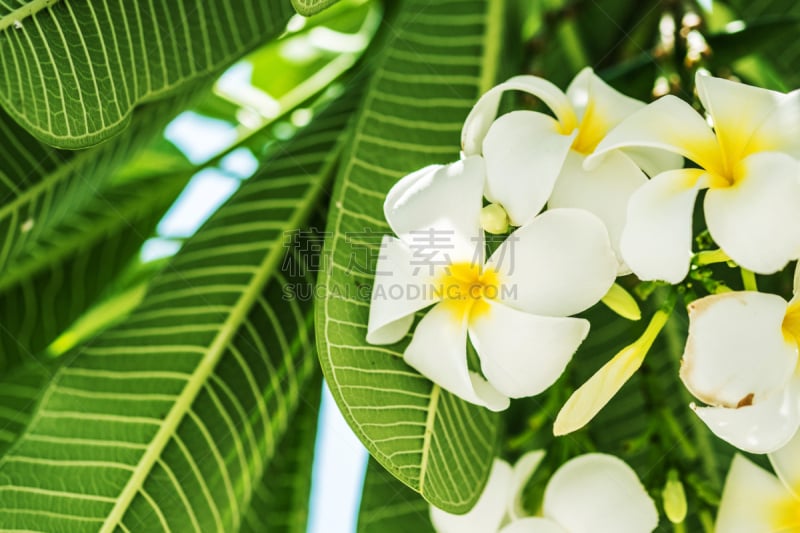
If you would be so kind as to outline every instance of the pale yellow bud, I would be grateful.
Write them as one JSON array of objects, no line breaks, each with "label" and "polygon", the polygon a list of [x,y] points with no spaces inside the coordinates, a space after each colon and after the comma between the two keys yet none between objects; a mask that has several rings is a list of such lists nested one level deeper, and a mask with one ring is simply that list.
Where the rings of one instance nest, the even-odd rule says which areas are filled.
[{"label": "pale yellow bud", "polygon": [[480,217],[480,223],[483,230],[491,234],[503,234],[507,232],[509,228],[509,219],[505,210],[500,204],[493,203],[486,206],[481,210]]},{"label": "pale yellow bud", "polygon": [[684,487],[675,471],[671,470],[668,475],[668,479],[662,493],[664,510],[667,517],[671,522],[677,524],[683,522],[687,515],[687,502]]},{"label": "pale yellow bud", "polygon": [[629,320],[636,321],[641,320],[641,311],[635,299],[623,288],[619,285],[615,283],[609,290],[607,294],[602,298],[602,302],[613,311],[620,316]]}]

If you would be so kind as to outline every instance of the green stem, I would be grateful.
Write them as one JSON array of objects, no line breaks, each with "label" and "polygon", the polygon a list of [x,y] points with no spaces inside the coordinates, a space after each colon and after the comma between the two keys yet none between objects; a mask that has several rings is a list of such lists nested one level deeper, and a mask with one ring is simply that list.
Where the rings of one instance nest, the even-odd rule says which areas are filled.
[{"label": "green stem", "polygon": [[752,271],[742,268],[740,268],[741,272],[741,275],[745,291],[758,291],[757,283],[755,275]]}]

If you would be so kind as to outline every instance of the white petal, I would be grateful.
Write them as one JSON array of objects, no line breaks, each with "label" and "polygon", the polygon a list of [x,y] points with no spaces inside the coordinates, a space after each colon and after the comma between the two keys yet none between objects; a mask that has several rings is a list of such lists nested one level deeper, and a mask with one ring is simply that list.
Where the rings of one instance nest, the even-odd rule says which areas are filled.
[{"label": "white petal", "polygon": [[438,533],[494,533],[500,528],[506,509],[506,503],[510,496],[512,477],[512,468],[508,463],[500,459],[495,459],[489,478],[477,503],[467,514],[457,515],[446,512],[433,506],[430,507],[431,520]]},{"label": "white petal", "polygon": [[401,179],[389,192],[384,203],[384,212],[387,222],[400,239],[419,252],[420,257],[429,255],[431,260],[473,261],[478,241],[483,236],[480,227],[480,216],[485,178],[485,165],[482,157],[471,157],[446,165],[437,165],[426,167]]},{"label": "white petal", "polygon": [[644,103],[624,95],[608,85],[589,68],[584,68],[575,78],[567,90],[567,95],[578,115],[580,124],[580,131],[573,148],[583,153],[590,153],[608,132],[633,113],[644,107]]},{"label": "white petal", "polygon": [[705,217],[711,236],[732,259],[745,268],[764,274],[770,274],[782,269],[790,260],[795,259],[800,251],[800,177],[800,163],[788,155],[776,153],[761,153],[750,156],[741,162],[742,175],[732,187],[709,189],[704,203]]},{"label": "white petal", "polygon": [[691,406],[696,413],[717,436],[743,451],[760,454],[773,452],[786,445],[795,434],[800,426],[800,416],[796,392],[787,387],[783,392],[753,405],[739,408],[711,407],[701,407]]},{"label": "white petal", "polygon": [[464,124],[462,131],[462,150],[466,156],[480,154],[484,139],[497,114],[500,100],[505,91],[515,90],[524,92],[537,97],[551,109],[560,123],[563,132],[571,132],[577,124],[577,119],[570,103],[565,94],[556,86],[545,79],[533,76],[524,75],[514,77],[492,88],[481,97],[470,112]]},{"label": "white petal", "polygon": [[544,518],[526,518],[512,522],[503,528],[499,533],[571,533],[564,529],[559,525],[551,520]]},{"label": "white petal", "polygon": [[[643,102],[627,96],[617,91],[595,74],[591,68],[587,67],[579,72],[570,84],[566,93],[581,122],[586,118],[587,111],[591,113],[598,112],[597,120],[602,119],[602,124],[607,126],[605,133],[633,113],[644,107]],[[590,110],[593,106],[596,110]]]},{"label": "white petal", "polygon": [[797,262],[795,269],[793,283],[793,293],[795,296],[800,295],[800,261]]},{"label": "white petal", "polygon": [[486,264],[499,271],[501,280],[501,300],[508,305],[533,314],[551,316],[566,316],[585,310],[599,301],[608,291],[616,278],[617,260],[610,244],[607,231],[601,220],[587,211],[576,209],[554,209],[547,211],[513,233],[498,248]]},{"label": "white petal", "polygon": [[[620,256],[619,244],[626,217],[628,202],[631,196],[636,190],[647,182],[647,178],[630,159],[619,153],[611,153],[593,170],[588,171],[583,168],[583,157],[575,152],[571,152],[556,183],[548,204],[550,208],[573,207],[587,210],[598,216],[605,224],[615,252]],[[621,270],[625,272],[625,267],[620,265]]]},{"label": "white petal", "polygon": [[665,172],[654,177],[632,194],[628,204],[627,217],[620,241],[622,257],[630,269],[642,280],[661,280],[677,284],[688,274],[692,252],[692,217],[695,200],[702,183],[702,171],[695,169],[682,169]]},{"label": "white petal", "polygon": [[733,408],[751,403],[758,403],[781,392],[787,385],[797,364],[798,354],[796,344],[785,337],[782,330],[782,322],[788,304],[780,297],[772,294],[753,292],[730,292],[699,299],[689,305],[689,331],[680,371],[681,379],[694,396],[708,404]]},{"label": "white petal", "polygon": [[730,160],[737,160],[745,155],[747,146],[758,129],[775,110],[785,95],[772,91],[732,81],[705,75],[698,73],[695,78],[698,95],[703,105],[712,118],[717,138]]},{"label": "white petal", "polygon": [[552,477],[545,490],[543,509],[545,517],[551,518],[571,533],[649,533],[658,525],[658,515],[654,504],[634,472],[626,463],[610,455],[593,453],[580,456],[567,462]]},{"label": "white petal", "polygon": [[485,138],[483,145],[487,176],[486,196],[490,201],[500,203],[505,209],[512,224],[518,226],[527,222],[540,212],[549,198],[557,177],[569,152],[574,135],[562,135],[558,130],[558,122],[545,114],[529,111],[515,111],[499,117],[491,126]]},{"label": "white petal", "polygon": [[530,515],[530,514],[524,507],[522,503],[523,491],[531,477],[546,454],[543,450],[535,450],[526,453],[518,459],[513,468],[511,497],[508,503],[507,515],[512,521],[517,520]]},{"label": "white petal", "polygon": [[439,303],[428,312],[415,329],[412,340],[405,351],[404,358],[407,363],[436,384],[468,402],[486,407],[494,411],[501,411],[508,407],[509,399],[497,391],[478,374],[468,370],[466,349],[467,345],[467,316],[456,316],[446,303]]},{"label": "white petal", "polygon": [[703,118],[688,103],[668,94],[636,112],[611,131],[598,146],[592,156],[587,159],[588,167],[597,164],[604,153],[616,149],[632,147],[642,147],[662,149],[679,154],[693,161],[705,169],[722,174],[722,158],[715,136]]},{"label": "white petal", "polygon": [[[800,431],[798,431],[788,443],[768,456],[779,478],[789,490],[791,490],[800,501]],[[800,396],[799,394],[796,401],[800,402]]]},{"label": "white petal", "polygon": [[470,337],[481,361],[481,368],[488,381],[504,395],[514,398],[533,396],[545,390],[556,381],[589,331],[589,322],[583,319],[538,316],[517,310],[493,300],[485,300],[490,309],[483,313],[476,314],[469,320]]},{"label": "white petal", "polygon": [[[716,523],[715,533],[751,533],[762,532],[766,533],[777,532],[779,526],[776,522],[775,510],[790,496],[778,479],[740,455],[736,455],[726,480]],[[785,533],[796,530],[779,529]]]},{"label": "white petal", "polygon": [[415,312],[428,306],[436,301],[432,289],[433,284],[423,273],[415,272],[414,259],[407,246],[401,240],[384,235],[377,264],[372,292],[366,340],[372,344],[391,344],[397,342],[405,336],[412,324]]},{"label": "white petal", "polygon": [[781,101],[772,113],[761,125],[754,134],[744,152],[750,154],[763,151],[777,151],[786,153],[796,158],[800,158],[800,90],[796,90],[786,95],[781,95]]}]

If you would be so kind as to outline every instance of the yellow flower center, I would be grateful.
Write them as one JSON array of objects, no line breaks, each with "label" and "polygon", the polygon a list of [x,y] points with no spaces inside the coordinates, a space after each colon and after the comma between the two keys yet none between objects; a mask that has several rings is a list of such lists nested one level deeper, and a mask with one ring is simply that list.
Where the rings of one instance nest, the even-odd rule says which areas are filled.
[{"label": "yellow flower center", "polygon": [[483,268],[471,263],[463,262],[451,264],[436,282],[436,288],[437,294],[450,309],[457,320],[462,320],[464,316],[468,314],[471,318],[488,311],[489,306],[485,299],[494,299],[498,297],[500,288],[498,272],[491,268]]},{"label": "yellow flower center", "polygon": [[[591,154],[610,129],[609,125],[598,112],[593,100],[589,100],[583,116],[580,122],[577,126],[578,132],[574,140],[571,149],[584,155]],[[566,134],[572,133],[573,129],[571,128]]]},{"label": "yellow flower center", "polygon": [[786,498],[777,503],[773,511],[772,519],[774,531],[779,531],[783,533],[800,533],[800,501],[791,496],[787,496]]}]

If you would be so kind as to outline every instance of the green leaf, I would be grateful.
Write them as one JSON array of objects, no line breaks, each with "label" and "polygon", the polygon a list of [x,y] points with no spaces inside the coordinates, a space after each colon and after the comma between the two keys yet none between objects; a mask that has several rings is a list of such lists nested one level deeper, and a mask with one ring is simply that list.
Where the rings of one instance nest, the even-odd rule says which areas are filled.
[{"label": "green leaf", "polygon": [[318,371],[303,390],[299,407],[290,423],[291,429],[284,437],[275,452],[264,474],[264,478],[254,492],[250,507],[244,517],[241,533],[261,533],[265,532],[306,533],[310,503],[312,473],[322,386],[321,375]]},{"label": "green leaf", "polygon": [[338,2],[340,0],[292,0],[292,4],[299,14],[307,17],[314,15]]},{"label": "green leaf", "polygon": [[158,222],[186,184],[192,174],[183,173],[146,179],[99,191],[84,209],[71,215],[32,252],[22,268],[15,269],[0,280],[0,356],[0,368],[11,365],[44,349],[87,309],[92,305],[105,289],[139,252],[142,244],[152,233]]},{"label": "green leaf", "polygon": [[287,297],[286,287],[296,283],[311,284],[309,273],[302,270],[301,250],[285,249],[283,233],[304,226],[315,208],[338,159],[339,134],[352,116],[352,99],[344,99],[321,114],[312,126],[286,145],[215,214],[150,285],[148,295],[129,318],[69,355],[47,384],[29,425],[0,461],[0,524],[9,529],[82,532],[139,531],[232,531],[237,529],[257,483],[300,400],[300,393],[315,369],[311,324],[311,301]]},{"label": "green leaf", "polygon": [[339,173],[328,222],[326,247],[328,263],[320,274],[318,292],[324,294],[317,304],[317,336],[322,367],[334,397],[349,424],[373,456],[394,475],[436,505],[453,512],[466,512],[477,500],[490,470],[498,433],[498,417],[483,408],[468,404],[430,382],[401,361],[402,346],[370,346],[365,340],[371,282],[381,234],[390,231],[383,218],[382,205],[386,192],[402,175],[429,164],[458,160],[460,127],[479,94],[495,83],[505,3],[498,0],[470,0],[432,4],[423,0],[404,1],[397,20],[391,22],[392,38],[378,59],[364,104],[358,113],[345,164]]},{"label": "green leaf", "polygon": [[189,95],[183,95],[143,107],[137,112],[132,127],[113,141],[81,152],[58,151],[35,140],[6,115],[0,111],[0,195],[5,201],[0,207],[0,322],[0,369],[8,367],[41,350],[86,309],[131,258],[188,178],[187,173],[161,177],[158,181],[130,185],[110,183],[115,171],[133,156],[162,129]]},{"label": "green leaf", "polygon": [[19,367],[0,378],[0,456],[4,454],[26,428],[40,400],[46,384],[52,376],[52,368],[41,364],[33,364]]},{"label": "green leaf", "polygon": [[22,0],[0,6],[0,105],[33,135],[50,144],[66,148],[79,148],[97,144],[127,127],[133,110],[137,105],[183,88],[187,83],[216,74],[244,54],[282,31],[292,11],[288,0],[215,0],[211,1],[179,0],[152,3],[75,0]]},{"label": "green leaf", "polygon": [[418,533],[435,533],[429,517],[429,504],[418,494],[406,487],[382,467],[372,458],[368,465],[364,483],[358,521],[357,533],[405,533],[411,531]]},{"label": "green leaf", "polygon": [[78,152],[56,150],[35,140],[0,111],[0,198],[4,199],[0,207],[0,270],[3,274],[2,284],[11,284],[10,278],[17,279],[36,269],[34,263],[48,260],[43,257],[45,250],[63,245],[65,222],[76,216],[92,202],[116,169],[136,155],[168,122],[189,99],[186,94],[142,107],[129,129],[119,137],[98,147]]}]

